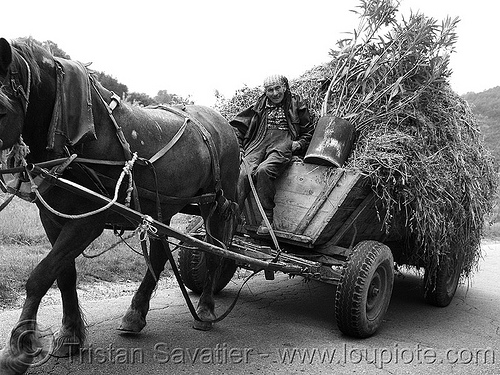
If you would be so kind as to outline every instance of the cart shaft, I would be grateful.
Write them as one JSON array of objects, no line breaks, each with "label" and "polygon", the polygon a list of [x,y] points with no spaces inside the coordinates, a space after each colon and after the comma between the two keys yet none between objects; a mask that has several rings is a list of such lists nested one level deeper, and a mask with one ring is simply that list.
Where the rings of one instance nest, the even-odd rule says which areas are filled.
[{"label": "cart shaft", "polygon": [[[146,215],[132,209],[122,204],[116,202],[111,205],[110,209],[130,220],[136,222],[137,227],[146,219],[150,225],[156,229],[158,234],[173,237],[181,241],[190,246],[196,247],[199,250],[215,255],[231,259],[243,264],[247,264],[258,269],[277,271],[281,271],[287,273],[300,273],[301,269],[300,267],[280,262],[267,261],[250,257],[219,247],[186,234],[179,231]],[[105,205],[110,203],[111,199],[93,191],[85,187],[64,178],[55,176],[43,170],[37,170],[35,165],[34,170],[43,176],[47,182],[98,203]]]}]

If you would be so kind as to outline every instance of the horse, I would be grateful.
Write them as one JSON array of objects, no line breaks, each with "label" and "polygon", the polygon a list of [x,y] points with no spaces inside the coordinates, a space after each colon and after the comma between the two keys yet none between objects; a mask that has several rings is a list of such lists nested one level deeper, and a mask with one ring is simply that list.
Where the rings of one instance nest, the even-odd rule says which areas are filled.
[{"label": "horse", "polygon": [[[8,149],[20,144],[29,146],[24,165],[32,165],[62,159],[68,161],[60,173],[64,178],[101,194],[112,196],[126,163],[136,161],[130,169],[133,173],[128,189],[119,188],[119,202],[130,200],[131,207],[168,225],[175,214],[194,206],[204,220],[207,234],[206,241],[217,245],[229,243],[235,226],[236,189],[239,172],[239,146],[233,129],[217,111],[205,106],[188,105],[183,108],[159,106],[152,108],[129,104],[98,83],[88,66],[75,61],[58,58],[31,39],[8,40],[0,38],[0,149]],[[39,193],[35,201],[44,230],[52,246],[46,257],[34,268],[25,285],[26,297],[18,322],[12,330],[8,344],[0,351],[0,374],[24,373],[33,363],[33,358],[41,352],[37,342],[37,313],[41,299],[55,281],[61,293],[63,313],[61,329],[55,334],[52,355],[62,357],[75,354],[85,342],[85,324],[80,310],[76,288],[75,258],[106,229],[113,227],[131,229],[129,220],[107,208],[101,211],[102,205],[58,186],[50,186]],[[150,236],[148,268],[122,319],[120,331],[138,333],[145,327],[150,298],[168,258],[164,239]],[[209,330],[215,317],[214,282],[222,260],[219,256],[206,254],[207,276],[195,311],[200,319],[195,319],[194,328]],[[69,161],[72,154],[78,156],[73,162]]]}]

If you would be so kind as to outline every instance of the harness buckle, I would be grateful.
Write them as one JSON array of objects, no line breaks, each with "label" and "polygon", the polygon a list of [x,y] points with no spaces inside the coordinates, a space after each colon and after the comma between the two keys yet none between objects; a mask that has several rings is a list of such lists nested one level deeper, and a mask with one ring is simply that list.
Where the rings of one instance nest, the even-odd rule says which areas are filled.
[{"label": "harness buckle", "polygon": [[111,111],[112,111],[118,107],[121,101],[121,99],[117,94],[112,91],[111,92],[111,101],[109,105],[108,105]]}]

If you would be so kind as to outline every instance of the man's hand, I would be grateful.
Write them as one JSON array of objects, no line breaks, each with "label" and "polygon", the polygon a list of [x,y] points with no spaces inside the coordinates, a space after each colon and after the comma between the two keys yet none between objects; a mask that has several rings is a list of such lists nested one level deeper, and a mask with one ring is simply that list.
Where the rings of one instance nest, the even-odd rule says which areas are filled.
[{"label": "man's hand", "polygon": [[301,146],[300,142],[297,141],[293,141],[292,144],[292,152],[294,152],[300,149],[301,147]]}]

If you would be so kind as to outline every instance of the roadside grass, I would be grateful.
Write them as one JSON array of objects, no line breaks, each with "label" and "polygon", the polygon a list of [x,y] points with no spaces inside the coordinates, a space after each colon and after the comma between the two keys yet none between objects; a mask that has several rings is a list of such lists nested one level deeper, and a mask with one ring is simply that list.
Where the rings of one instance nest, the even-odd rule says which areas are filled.
[{"label": "roadside grass", "polygon": [[[31,272],[44,257],[49,253],[51,246],[45,235],[44,231],[38,216],[38,210],[34,204],[15,198],[0,214],[0,309],[15,306],[24,294],[24,286]],[[79,285],[100,282],[120,283],[125,282],[139,282],[142,278],[147,269],[137,236],[127,239],[128,246],[121,241],[112,231],[106,230],[101,236],[94,241],[76,261]],[[177,215],[172,222],[172,226],[181,229],[185,228],[191,217],[184,215]],[[163,274],[169,275],[169,264]],[[129,233],[124,233],[123,238],[129,237]],[[6,198],[0,194],[0,202]]]},{"label": "roadside grass", "polygon": [[[33,245],[39,245],[46,242],[45,233],[40,222],[37,209],[35,205],[15,197],[5,209],[0,214],[0,244]],[[6,196],[0,193],[0,201],[4,200]]]}]

